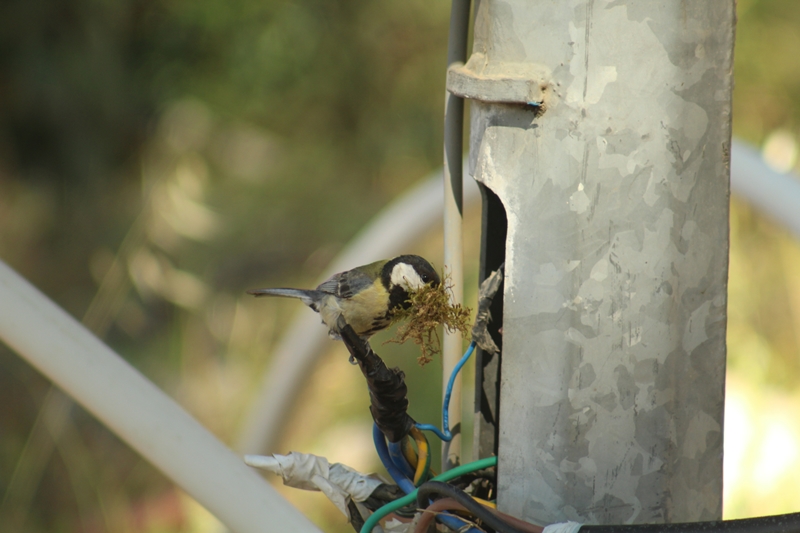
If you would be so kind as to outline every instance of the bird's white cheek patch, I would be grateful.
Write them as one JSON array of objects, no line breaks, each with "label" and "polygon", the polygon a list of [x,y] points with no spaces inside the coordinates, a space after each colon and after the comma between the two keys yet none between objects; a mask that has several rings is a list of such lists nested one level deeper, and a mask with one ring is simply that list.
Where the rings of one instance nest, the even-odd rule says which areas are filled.
[{"label": "bird's white cheek patch", "polygon": [[417,272],[412,266],[405,263],[398,263],[393,268],[391,274],[391,284],[402,286],[407,290],[416,290],[422,288],[425,284]]}]

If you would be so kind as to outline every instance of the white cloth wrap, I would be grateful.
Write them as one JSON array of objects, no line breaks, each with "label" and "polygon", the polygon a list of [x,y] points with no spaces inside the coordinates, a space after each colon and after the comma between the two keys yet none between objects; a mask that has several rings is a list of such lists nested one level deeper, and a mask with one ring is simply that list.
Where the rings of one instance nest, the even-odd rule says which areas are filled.
[{"label": "white cloth wrap", "polygon": [[339,463],[330,464],[326,458],[314,455],[295,452],[291,451],[289,455],[274,455],[270,456],[246,455],[244,459],[246,464],[281,475],[285,485],[305,490],[320,491],[333,502],[342,513],[350,519],[349,511],[347,506],[349,498],[359,503],[366,500],[382,481],[358,472],[347,466]]}]

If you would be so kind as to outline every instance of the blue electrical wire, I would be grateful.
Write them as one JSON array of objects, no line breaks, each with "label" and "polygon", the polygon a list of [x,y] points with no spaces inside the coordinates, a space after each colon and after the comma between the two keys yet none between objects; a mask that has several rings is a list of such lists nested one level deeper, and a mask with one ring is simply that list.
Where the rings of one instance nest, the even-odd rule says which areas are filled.
[{"label": "blue electrical wire", "polygon": [[473,340],[465,353],[454,368],[450,376],[446,389],[443,404],[442,415],[443,427],[443,431],[439,430],[436,426],[429,424],[421,424],[417,423],[416,427],[421,430],[431,431],[443,441],[450,442],[453,437],[449,427],[449,407],[450,399],[456,376],[464,365],[468,360],[474,351],[476,344]]},{"label": "blue electrical wire", "polygon": [[393,463],[401,472],[405,476],[413,481],[415,473],[414,470],[405,458],[402,451],[402,441],[394,443],[389,441],[388,448],[389,455]]},{"label": "blue electrical wire", "polygon": [[398,486],[407,494],[415,490],[416,488],[411,480],[402,473],[392,460],[387,446],[385,436],[375,423],[373,426],[373,438],[376,450],[381,461],[389,474]]},{"label": "blue electrical wire", "polygon": [[[381,461],[389,474],[395,482],[407,495],[415,492],[416,488],[411,480],[403,474],[393,461],[384,435],[375,423],[373,426],[373,438],[376,450]],[[454,516],[443,513],[437,517],[441,522],[454,531],[459,531],[465,533],[482,533],[481,530],[471,527],[466,527],[470,524]]]},{"label": "blue electrical wire", "polygon": [[[413,493],[416,489],[412,480],[414,475],[408,476],[403,470],[407,469],[410,474],[410,467],[403,456],[399,443],[391,443],[395,450],[394,456],[386,442],[385,436],[376,424],[373,424],[373,438],[376,450],[381,461],[389,474],[398,486],[407,494]],[[476,344],[473,340],[469,346],[465,354],[453,369],[446,388],[443,404],[443,421],[444,433],[435,426],[427,424],[415,424],[418,429],[432,431],[444,441],[451,441],[453,436],[449,428],[449,404],[456,376],[474,351]],[[479,529],[472,527],[466,522],[457,517],[443,512],[437,519],[449,528],[455,531],[462,531],[466,533],[482,533]]]}]

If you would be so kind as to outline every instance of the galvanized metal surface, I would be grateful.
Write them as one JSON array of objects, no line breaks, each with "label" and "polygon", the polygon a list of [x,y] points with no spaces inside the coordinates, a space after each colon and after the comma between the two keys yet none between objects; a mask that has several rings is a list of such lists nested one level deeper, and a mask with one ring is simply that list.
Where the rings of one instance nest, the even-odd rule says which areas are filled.
[{"label": "galvanized metal surface", "polygon": [[631,2],[594,0],[482,0],[477,7],[474,51],[499,64],[530,63],[548,75],[542,90],[546,110],[540,116],[522,106],[473,102],[470,169],[476,179],[494,191],[505,205],[508,220],[499,439],[499,509],[521,517],[542,522],[631,523],[707,520],[721,517],[723,403],[724,393],[732,47],[735,12],[734,1],[682,2]]},{"label": "galvanized metal surface", "polygon": [[529,63],[509,63],[489,62],[484,54],[474,53],[467,64],[458,63],[449,66],[447,73],[447,88],[449,92],[460,97],[480,100],[485,102],[530,104],[538,106],[542,100],[542,93],[541,88],[545,83],[547,71]]}]

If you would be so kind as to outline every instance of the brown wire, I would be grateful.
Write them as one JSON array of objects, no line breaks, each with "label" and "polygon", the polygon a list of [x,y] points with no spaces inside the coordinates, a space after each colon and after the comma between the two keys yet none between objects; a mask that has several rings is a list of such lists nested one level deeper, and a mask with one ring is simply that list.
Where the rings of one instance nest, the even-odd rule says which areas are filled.
[{"label": "brown wire", "polygon": [[465,510],[464,506],[459,503],[453,498],[445,498],[434,501],[432,504],[422,511],[413,533],[427,533],[429,526],[439,512],[447,510]]},{"label": "brown wire", "polygon": [[[431,505],[422,511],[413,533],[426,533],[431,523],[435,518],[437,514],[443,511],[466,511],[466,508],[453,498],[443,498],[433,502]],[[542,533],[544,528],[519,519],[493,509],[489,508],[490,511],[509,524],[516,528],[529,533]]]}]

